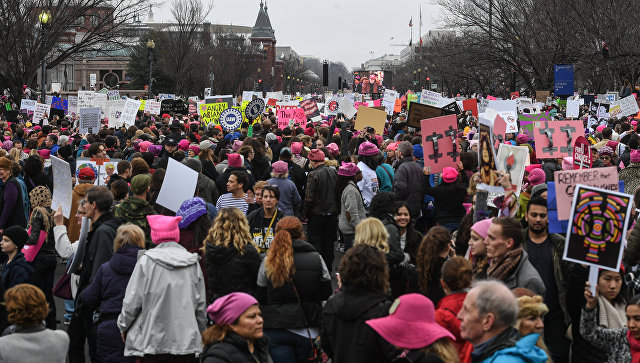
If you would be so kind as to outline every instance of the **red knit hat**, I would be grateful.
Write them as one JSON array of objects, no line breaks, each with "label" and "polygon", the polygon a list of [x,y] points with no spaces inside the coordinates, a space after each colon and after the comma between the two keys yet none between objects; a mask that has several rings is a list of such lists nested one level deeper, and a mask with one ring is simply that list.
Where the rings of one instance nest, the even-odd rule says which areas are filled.
[{"label": "red knit hat", "polygon": [[165,242],[175,242],[179,241],[180,237],[179,223],[183,217],[179,216],[149,215],[146,217],[151,230],[151,237],[154,244],[159,244]]}]

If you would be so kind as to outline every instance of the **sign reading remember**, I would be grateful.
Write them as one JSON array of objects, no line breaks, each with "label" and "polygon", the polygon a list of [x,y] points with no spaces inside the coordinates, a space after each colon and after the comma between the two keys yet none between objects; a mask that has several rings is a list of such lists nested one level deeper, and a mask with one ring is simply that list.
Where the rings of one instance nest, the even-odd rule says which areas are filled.
[{"label": "sign reading remember", "polygon": [[555,171],[554,177],[556,192],[558,216],[558,220],[568,220],[571,213],[571,203],[573,199],[575,185],[580,184],[613,191],[619,191],[618,178],[618,172],[616,166],[611,167],[589,169],[567,170]]}]

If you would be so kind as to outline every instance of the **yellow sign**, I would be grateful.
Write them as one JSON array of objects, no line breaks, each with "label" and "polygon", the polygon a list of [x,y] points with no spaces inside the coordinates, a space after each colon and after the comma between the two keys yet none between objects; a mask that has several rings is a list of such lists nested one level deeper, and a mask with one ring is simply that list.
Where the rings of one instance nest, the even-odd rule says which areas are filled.
[{"label": "yellow sign", "polygon": [[249,102],[250,101],[243,101],[241,105],[242,106],[237,106],[231,107],[241,112],[243,121],[243,123],[245,122],[249,122],[249,120],[246,115],[245,112],[247,106]]},{"label": "yellow sign", "polygon": [[140,100],[141,102],[139,109],[140,111],[144,111],[145,109],[146,100]]},{"label": "yellow sign", "polygon": [[220,103],[201,104],[197,112],[201,115],[201,119],[206,127],[212,121],[215,125],[219,125],[219,119],[220,115],[224,110],[228,108],[227,102],[222,102]]}]

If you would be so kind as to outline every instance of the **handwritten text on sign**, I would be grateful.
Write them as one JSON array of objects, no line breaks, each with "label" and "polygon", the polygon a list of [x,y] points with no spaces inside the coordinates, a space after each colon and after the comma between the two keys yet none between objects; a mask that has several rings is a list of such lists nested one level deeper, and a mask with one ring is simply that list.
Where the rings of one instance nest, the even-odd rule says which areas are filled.
[{"label": "handwritten text on sign", "polygon": [[605,168],[559,171],[554,172],[554,178],[556,189],[556,196],[558,211],[558,220],[567,220],[570,216],[574,190],[577,184],[581,184],[614,191],[618,191],[618,175],[617,168],[614,166]]}]

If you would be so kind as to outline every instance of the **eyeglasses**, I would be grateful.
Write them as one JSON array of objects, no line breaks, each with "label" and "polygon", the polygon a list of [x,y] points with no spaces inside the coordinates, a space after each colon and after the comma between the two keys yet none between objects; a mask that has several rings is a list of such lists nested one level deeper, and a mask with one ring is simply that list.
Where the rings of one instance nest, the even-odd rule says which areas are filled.
[{"label": "eyeglasses", "polygon": [[86,211],[84,212],[82,212],[78,210],[77,212],[76,210],[76,215],[86,215]]}]

